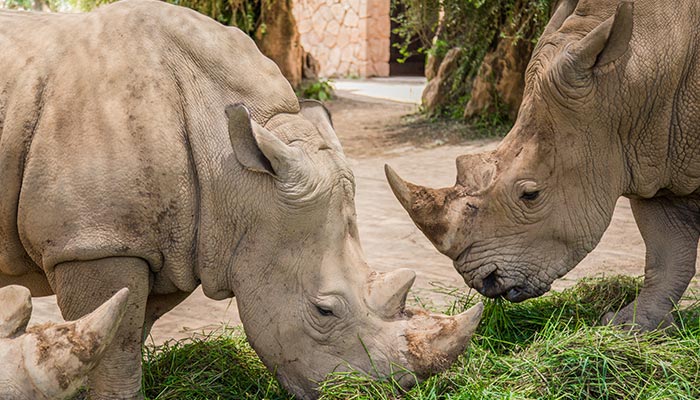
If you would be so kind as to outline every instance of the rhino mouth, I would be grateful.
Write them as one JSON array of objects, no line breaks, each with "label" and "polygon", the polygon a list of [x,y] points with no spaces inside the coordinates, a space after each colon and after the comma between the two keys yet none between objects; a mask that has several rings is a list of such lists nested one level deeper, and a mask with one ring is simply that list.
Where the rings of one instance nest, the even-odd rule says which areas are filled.
[{"label": "rhino mouth", "polygon": [[[462,276],[466,284],[482,295],[489,298],[502,298],[514,303],[518,303],[534,297],[538,297],[546,292],[549,288],[539,288],[523,282],[519,279],[514,279],[503,272],[509,269],[500,267],[494,262],[482,264],[471,265],[462,257],[464,253],[455,261],[455,266]],[[515,272],[523,269],[521,268],[514,268]]]}]

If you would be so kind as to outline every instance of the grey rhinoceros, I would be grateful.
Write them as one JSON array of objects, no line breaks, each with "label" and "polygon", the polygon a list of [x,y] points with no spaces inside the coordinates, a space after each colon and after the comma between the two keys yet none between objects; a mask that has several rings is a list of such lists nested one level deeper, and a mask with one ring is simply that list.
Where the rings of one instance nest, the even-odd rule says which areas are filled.
[{"label": "grey rhinoceros", "polygon": [[48,323],[27,328],[32,309],[30,290],[14,284],[0,288],[0,366],[0,398],[8,400],[44,400],[63,399],[75,394],[84,382],[87,372],[97,365],[109,344],[114,337],[125,311],[128,289],[123,288],[109,300],[91,313],[76,321],[59,324]]},{"label": "grey rhinoceros", "polygon": [[514,127],[493,152],[457,157],[457,183],[451,188],[431,189],[407,183],[387,166],[387,176],[395,194],[416,224],[442,253],[450,257],[467,284],[487,296],[520,301],[547,293],[553,281],[567,273],[596,246],[608,225],[619,196],[627,196],[647,248],[644,285],[637,299],[614,316],[606,315],[602,321],[648,329],[673,321],[669,313],[694,277],[700,222],[700,4],[697,0],[620,2],[616,0],[562,0],[540,39],[527,69],[525,95]]},{"label": "grey rhinoceros", "polygon": [[[403,268],[383,275],[368,268],[360,247],[353,200],[355,182],[324,107],[312,102],[300,102],[273,62],[263,56],[243,31],[220,24],[193,11],[155,1],[123,1],[86,14],[42,14],[0,11],[0,285],[23,284],[36,296],[55,293],[64,318],[75,319],[91,311],[124,286],[130,290],[125,317],[102,362],[89,374],[90,398],[140,398],[142,341],[157,317],[174,307],[201,284],[205,295],[216,300],[237,296],[240,316],[251,345],[288,390],[302,398],[316,397],[317,382],[336,369],[354,368],[382,376],[406,368],[421,378],[444,368],[463,351],[479,320],[481,305],[453,318],[405,309],[405,298],[416,275]],[[396,378],[408,386],[415,375],[405,373]]]}]

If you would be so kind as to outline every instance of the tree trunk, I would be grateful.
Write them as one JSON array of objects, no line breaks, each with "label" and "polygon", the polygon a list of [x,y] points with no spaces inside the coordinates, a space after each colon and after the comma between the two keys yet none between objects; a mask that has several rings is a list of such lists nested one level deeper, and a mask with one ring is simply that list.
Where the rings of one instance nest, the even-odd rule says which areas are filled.
[{"label": "tree trunk", "polygon": [[514,15],[519,15],[518,19],[513,21],[507,18],[499,31],[504,33],[498,38],[495,48],[487,53],[482,63],[478,74],[473,83],[470,100],[465,108],[464,117],[469,118],[486,113],[498,113],[514,120],[517,114],[523,96],[525,71],[535,45],[530,39],[536,34],[537,28],[529,17],[528,0],[517,0],[514,5]]},{"label": "tree trunk", "polygon": [[273,0],[263,2],[261,14],[261,23],[255,34],[255,40],[262,53],[274,61],[294,88],[299,87],[302,77],[303,55],[303,49],[300,42],[300,36],[292,10],[292,0]]},{"label": "tree trunk", "polygon": [[[523,95],[525,72],[535,45],[535,40],[538,36],[543,24],[533,16],[533,2],[529,0],[516,0],[513,5],[512,18],[508,17],[504,19],[498,31],[502,33],[497,39],[493,48],[485,56],[478,73],[472,84],[470,100],[465,108],[464,117],[469,118],[486,113],[498,113],[515,121]],[[557,5],[563,0],[550,0],[550,18]]]},{"label": "tree trunk", "polygon": [[524,90],[524,74],[533,49],[533,44],[528,40],[513,40],[507,37],[500,39],[497,46],[485,56],[478,74],[473,83],[470,99],[465,109],[464,117],[468,119],[486,113],[497,113],[505,115],[512,120],[516,118]]}]

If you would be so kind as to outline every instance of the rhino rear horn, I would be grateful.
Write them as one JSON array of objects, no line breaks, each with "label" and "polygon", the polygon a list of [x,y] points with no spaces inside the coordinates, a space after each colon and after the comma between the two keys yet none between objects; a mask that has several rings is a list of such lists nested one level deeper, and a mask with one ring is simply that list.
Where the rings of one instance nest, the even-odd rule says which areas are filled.
[{"label": "rhino rear horn", "polygon": [[31,295],[29,290],[23,286],[12,285],[0,288],[0,338],[9,338],[17,335],[23,333],[30,319],[32,310]]},{"label": "rhino rear horn", "polygon": [[405,308],[406,299],[410,289],[415,281],[416,275],[414,271],[402,268],[394,271],[378,275],[369,284],[369,292],[367,302],[370,307],[381,315],[388,318],[395,316]]},{"label": "rhino rear horn", "polygon": [[25,371],[30,378],[35,389],[39,390],[46,398],[63,398],[74,392],[82,383],[86,375],[99,361],[116,334],[127,307],[128,289],[124,287],[110,299],[91,313],[78,320],[60,324],[35,326],[28,329],[26,334],[21,337]]}]

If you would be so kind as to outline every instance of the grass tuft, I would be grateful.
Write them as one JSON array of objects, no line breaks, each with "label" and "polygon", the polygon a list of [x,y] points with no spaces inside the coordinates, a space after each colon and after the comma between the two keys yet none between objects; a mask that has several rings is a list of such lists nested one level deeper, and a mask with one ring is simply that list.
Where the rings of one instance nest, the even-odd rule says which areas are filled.
[{"label": "grass tuft", "polygon": [[[361,372],[341,372],[332,374],[320,385],[321,399],[455,399],[700,399],[700,302],[697,297],[686,297],[686,306],[675,314],[679,330],[663,332],[629,333],[614,328],[595,326],[600,317],[608,311],[615,311],[632,300],[639,291],[641,280],[625,277],[586,279],[567,290],[517,304],[486,299],[483,321],[469,348],[448,371],[433,377],[404,393],[393,377],[376,380]],[[225,330],[220,334],[209,338],[167,343],[161,347],[148,349],[144,357],[144,385],[146,396],[151,399],[280,399],[289,397],[260,362],[239,330]],[[471,296],[458,296],[449,312],[459,312],[480,299]]]},{"label": "grass tuft", "polygon": [[206,337],[167,342],[159,347],[146,347],[144,351],[143,376],[143,389],[147,399],[285,399],[290,398],[264,366],[248,343],[241,329],[237,328],[225,328],[220,332]]}]

